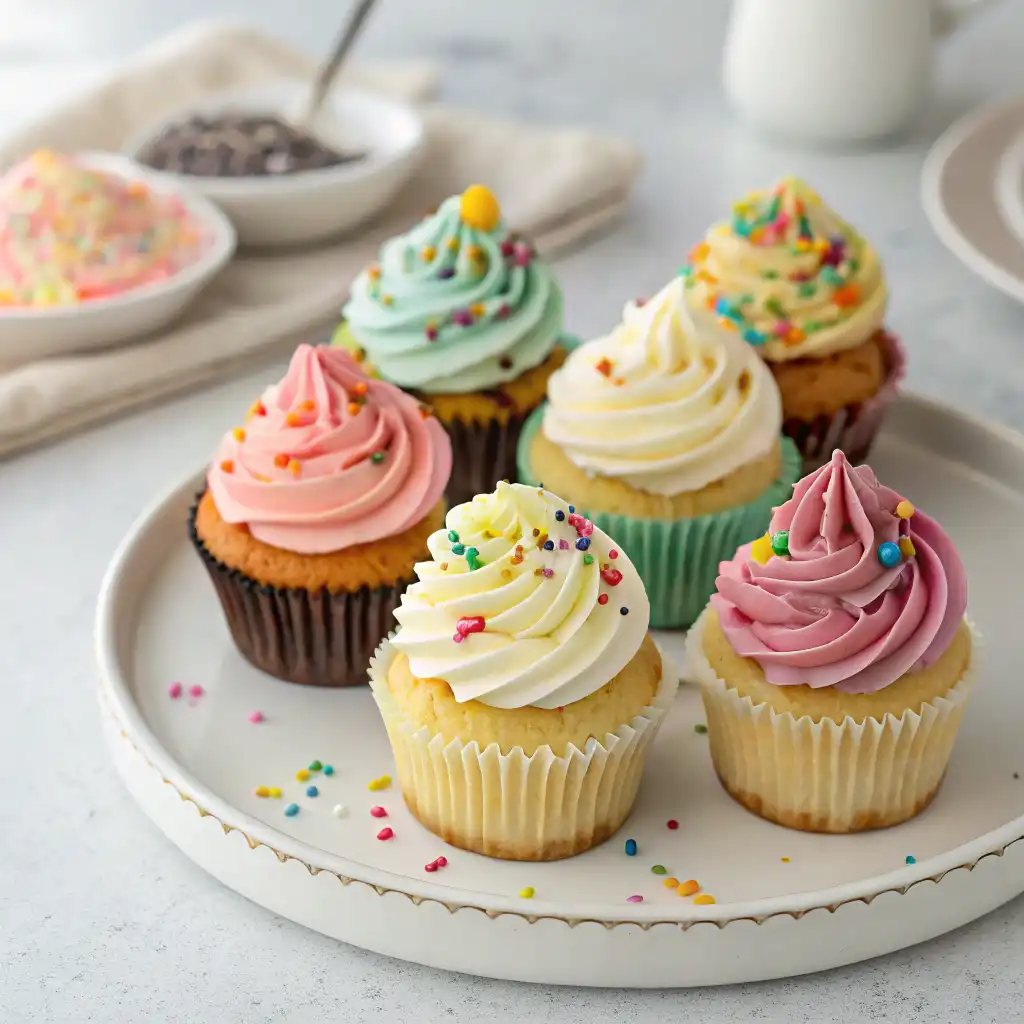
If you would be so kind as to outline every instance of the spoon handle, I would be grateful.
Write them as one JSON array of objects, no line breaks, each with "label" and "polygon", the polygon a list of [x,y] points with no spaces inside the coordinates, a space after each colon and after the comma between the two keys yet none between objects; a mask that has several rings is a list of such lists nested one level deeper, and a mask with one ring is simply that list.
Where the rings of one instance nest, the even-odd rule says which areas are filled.
[{"label": "spoon handle", "polygon": [[338,38],[328,61],[320,68],[312,89],[304,120],[308,125],[313,122],[347,54],[358,37],[370,13],[375,5],[376,0],[360,0]]}]

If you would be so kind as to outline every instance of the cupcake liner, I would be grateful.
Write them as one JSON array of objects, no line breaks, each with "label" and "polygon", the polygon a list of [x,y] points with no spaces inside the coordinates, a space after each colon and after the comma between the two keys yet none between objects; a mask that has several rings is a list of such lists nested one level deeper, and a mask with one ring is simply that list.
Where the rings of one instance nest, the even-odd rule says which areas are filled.
[{"label": "cupcake liner", "polygon": [[783,422],[783,433],[792,439],[803,457],[805,474],[828,462],[835,448],[842,450],[854,465],[866,460],[888,408],[896,397],[906,369],[906,356],[903,347],[895,336],[884,332],[886,375],[878,392],[863,402],[846,406],[829,415],[822,415],[811,421],[788,418]]},{"label": "cupcake liner", "polygon": [[388,733],[405,802],[416,818],[428,829],[455,847],[500,859],[526,861],[550,861],[577,855],[607,839],[621,827],[632,808],[641,778],[646,753],[676,693],[679,678],[663,655],[661,683],[650,705],[601,741],[591,738],[582,752],[573,746],[560,758],[546,745],[528,757],[519,746],[503,755],[495,742],[481,750],[477,742],[448,741],[409,720],[397,705],[386,682],[396,651],[387,640],[380,647],[370,664],[370,685]]},{"label": "cupcake liner", "polygon": [[[640,575],[649,596],[651,608],[650,628],[686,628],[698,617],[714,590],[720,562],[732,558],[738,547],[764,534],[770,523],[773,509],[790,498],[793,484],[802,476],[801,457],[789,438],[782,438],[782,462],[779,478],[752,502],[719,512],[689,519],[644,519],[592,510],[582,503],[584,514],[626,551]],[[529,467],[529,451],[534,434],[541,426],[544,411],[537,409],[526,422],[519,445],[519,481],[538,485]],[[562,495],[570,501],[573,495]]]},{"label": "cupcake liner", "polygon": [[972,658],[962,678],[944,695],[925,703],[919,712],[907,710],[899,717],[887,713],[882,720],[871,718],[859,723],[848,717],[842,723],[777,712],[766,703],[755,704],[749,696],[741,696],[716,674],[703,652],[703,634],[707,613],[694,624],[687,641],[687,664],[690,675],[701,685],[713,765],[725,789],[747,809],[779,825],[810,832],[848,833],[891,826],[911,818],[928,806],[941,786],[966,702],[979,672],[981,638],[971,622]]},{"label": "cupcake liner", "polygon": [[238,650],[253,666],[285,682],[331,687],[366,684],[368,667],[375,648],[393,627],[393,614],[409,581],[378,588],[364,587],[357,591],[333,593],[325,588],[316,591],[268,586],[217,560],[199,538],[195,526],[197,505],[191,507],[188,531],[217,591],[231,635]]}]

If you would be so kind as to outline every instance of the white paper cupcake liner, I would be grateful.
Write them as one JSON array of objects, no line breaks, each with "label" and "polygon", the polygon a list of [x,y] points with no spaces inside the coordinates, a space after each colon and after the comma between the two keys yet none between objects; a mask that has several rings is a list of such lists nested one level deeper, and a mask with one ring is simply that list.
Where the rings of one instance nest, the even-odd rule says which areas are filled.
[{"label": "white paper cupcake liner", "polygon": [[928,806],[940,787],[953,748],[966,701],[976,681],[981,658],[981,637],[969,620],[972,644],[971,659],[962,677],[944,696],[934,698],[919,709],[858,722],[849,717],[840,722],[776,712],[771,706],[740,695],[715,673],[703,651],[703,635],[709,611],[705,611],[691,629],[687,641],[687,671],[702,688],[713,765],[724,787],[741,805],[769,820],[788,827],[813,832],[846,833],[890,826],[911,818]]},{"label": "white paper cupcake liner", "polygon": [[476,742],[448,741],[406,718],[389,691],[386,678],[397,651],[385,640],[370,663],[370,685],[387,730],[406,804],[422,824],[453,846],[501,859],[530,861],[555,860],[579,854],[615,834],[632,809],[641,778],[646,753],[676,693],[679,677],[663,654],[661,682],[651,704],[600,742],[591,737],[583,752],[573,746],[560,758],[546,745],[528,757],[519,747],[503,755],[495,742],[481,750]]}]

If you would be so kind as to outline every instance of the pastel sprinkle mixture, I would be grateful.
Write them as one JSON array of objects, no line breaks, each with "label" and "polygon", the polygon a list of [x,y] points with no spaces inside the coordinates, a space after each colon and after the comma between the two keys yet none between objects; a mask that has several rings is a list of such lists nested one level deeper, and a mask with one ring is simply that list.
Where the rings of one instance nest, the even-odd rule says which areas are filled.
[{"label": "pastel sprinkle mixture", "polygon": [[319,789],[314,785],[310,785],[306,790],[306,795],[311,798],[316,798],[319,794]]},{"label": "pastel sprinkle mixture", "polygon": [[182,695],[183,689],[181,682],[173,682],[168,688],[168,694],[173,699],[178,699]]},{"label": "pastel sprinkle mixture", "polygon": [[905,864],[912,865],[916,863],[916,858],[911,855],[907,855],[905,859]]},{"label": "pastel sprinkle mixture", "polygon": [[635,839],[630,838],[625,841],[624,848],[625,855],[632,857],[637,855],[637,843]]},{"label": "pastel sprinkle mixture", "polygon": [[258,724],[264,721],[264,716],[261,710],[253,710],[248,716],[248,721],[253,724]]},{"label": "pastel sprinkle mixture", "polygon": [[626,901],[629,903],[640,903],[644,901],[642,895],[636,894],[628,897]]},{"label": "pastel sprinkle mixture", "polygon": [[531,886],[527,886],[520,890],[519,895],[521,898],[528,899],[533,898],[535,894],[535,889]]},{"label": "pastel sprinkle mixture", "polygon": [[310,772],[306,769],[301,769],[296,772],[295,777],[297,781],[302,782],[307,781],[310,777]]},{"label": "pastel sprinkle mixture", "polygon": [[376,837],[378,840],[385,841],[392,839],[395,834],[391,827],[385,827],[377,833]]},{"label": "pastel sprinkle mixture", "polygon": [[300,809],[298,804],[294,803],[289,803],[284,810],[284,814],[289,817],[293,817],[297,815]]},{"label": "pastel sprinkle mixture", "polygon": [[674,819],[669,819],[666,824],[669,830],[677,830],[679,827],[679,822]]},{"label": "pastel sprinkle mixture", "polygon": [[203,696],[204,690],[202,686],[198,684],[194,684],[189,688],[188,692],[191,697],[196,698]]},{"label": "pastel sprinkle mixture", "polygon": [[659,864],[654,864],[651,869],[652,873],[659,875],[663,875],[667,874],[667,869],[663,865]]},{"label": "pastel sprinkle mixture", "polygon": [[322,763],[318,760],[313,760],[308,766],[308,770],[311,772],[317,772],[321,771],[323,767]]},{"label": "pastel sprinkle mixture", "polygon": [[696,880],[692,879],[680,883],[677,887],[677,891],[680,896],[691,896],[700,891],[700,885]]},{"label": "pastel sprinkle mixture", "polygon": [[708,905],[715,904],[716,901],[714,895],[703,893],[695,896],[693,903],[699,905]]},{"label": "pastel sprinkle mixture", "polygon": [[392,782],[390,775],[382,775],[369,782],[367,788],[371,791],[379,791],[388,788]]},{"label": "pastel sprinkle mixture", "polygon": [[425,865],[424,868],[427,872],[435,872],[441,868],[446,867],[448,863],[447,858],[443,855],[438,857],[432,862]]},{"label": "pastel sprinkle mixture", "polygon": [[791,859],[785,856],[781,858],[781,862],[784,863],[790,863]]},{"label": "pastel sprinkle mixture", "polygon": [[323,765],[323,774],[326,776],[331,776],[334,774],[335,770],[333,766],[329,764]]},{"label": "pastel sprinkle mixture", "polygon": [[678,879],[671,876],[663,880],[664,887],[672,889],[677,889],[680,883]]},{"label": "pastel sprinkle mixture", "polygon": [[276,799],[280,799],[282,796],[282,790],[278,787],[269,787],[269,797]]},{"label": "pastel sprinkle mixture", "polygon": [[383,806],[375,805],[370,808],[369,812],[372,817],[379,818],[387,817],[387,811]]},{"label": "pastel sprinkle mixture", "polygon": [[256,797],[261,798],[266,798],[270,796],[270,792],[267,786],[258,786],[254,792]]},{"label": "pastel sprinkle mixture", "polygon": [[347,808],[344,804],[338,803],[332,809],[332,815],[336,818],[340,819],[347,816]]},{"label": "pastel sprinkle mixture", "polygon": [[700,735],[707,734],[708,730],[706,725],[702,723],[699,723],[694,725],[694,732]]}]

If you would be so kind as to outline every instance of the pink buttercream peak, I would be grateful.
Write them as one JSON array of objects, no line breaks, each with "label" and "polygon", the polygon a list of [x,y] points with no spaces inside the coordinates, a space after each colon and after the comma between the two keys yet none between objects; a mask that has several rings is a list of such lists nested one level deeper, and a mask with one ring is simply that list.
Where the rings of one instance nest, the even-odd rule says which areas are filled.
[{"label": "pink buttercream peak", "polygon": [[[967,581],[962,562],[949,537],[933,519],[916,510],[907,518],[896,513],[902,497],[880,483],[869,466],[851,467],[843,453],[837,450],[829,463],[796,483],[792,497],[774,512],[769,533],[787,532],[788,555],[773,555],[763,564],[751,556],[752,544],[741,548],[732,561],[722,563],[713,602],[725,633],[737,654],[757,660],[769,682],[779,685],[833,686],[845,692],[873,692],[888,686],[909,670],[930,665],[948,648],[963,617],[967,601]],[[896,565],[887,565],[881,554],[894,556],[893,547],[901,551]]]},{"label": "pink buttercream peak", "polygon": [[368,378],[348,352],[327,346],[299,345],[282,382],[266,391],[244,424],[224,436],[208,475],[208,485],[221,516],[228,522],[247,524],[254,539],[302,554],[326,553],[396,535],[421,520],[441,498],[451,472],[451,444],[437,419],[422,416],[418,402],[391,384]]}]

